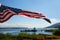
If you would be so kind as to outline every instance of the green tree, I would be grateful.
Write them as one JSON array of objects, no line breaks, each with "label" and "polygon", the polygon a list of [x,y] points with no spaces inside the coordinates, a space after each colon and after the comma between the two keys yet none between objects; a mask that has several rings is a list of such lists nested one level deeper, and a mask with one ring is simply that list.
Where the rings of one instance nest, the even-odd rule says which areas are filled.
[{"label": "green tree", "polygon": [[55,35],[60,36],[60,30],[55,30],[53,33],[53,35]]},{"label": "green tree", "polygon": [[53,31],[53,35],[57,35],[60,36],[60,25],[57,26],[58,29]]}]

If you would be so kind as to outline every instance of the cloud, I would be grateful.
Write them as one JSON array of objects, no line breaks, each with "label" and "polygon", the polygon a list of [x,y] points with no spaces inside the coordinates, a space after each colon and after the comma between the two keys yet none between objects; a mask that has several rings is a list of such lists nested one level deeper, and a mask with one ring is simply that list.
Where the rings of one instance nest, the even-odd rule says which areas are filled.
[{"label": "cloud", "polygon": [[59,19],[53,18],[51,20],[52,24],[59,23],[60,21]]},{"label": "cloud", "polygon": [[52,23],[50,24],[42,20],[40,24],[39,22],[37,23],[10,23],[4,22],[6,23],[0,23],[0,27],[24,27],[33,28],[34,27],[39,28],[43,28],[54,24],[60,22],[60,20],[59,20],[55,18],[52,18],[50,19]]}]

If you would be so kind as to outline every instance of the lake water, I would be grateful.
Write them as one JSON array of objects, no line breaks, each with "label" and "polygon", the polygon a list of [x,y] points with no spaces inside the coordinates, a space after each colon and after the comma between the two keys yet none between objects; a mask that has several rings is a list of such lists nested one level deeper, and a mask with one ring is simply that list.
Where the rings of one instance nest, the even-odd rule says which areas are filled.
[{"label": "lake water", "polygon": [[[32,30],[32,28],[24,28],[26,29],[22,28],[23,29],[19,28],[0,28],[0,33],[5,33],[3,34],[9,33],[14,34],[18,34],[22,31],[20,30],[29,30],[27,29]],[[38,28],[35,30],[37,30],[36,34],[47,34],[52,35],[52,33],[50,32],[44,32],[45,29],[46,31],[45,27],[44,29],[42,28]],[[26,32],[32,34],[34,32]],[[47,30],[48,30],[49,29],[47,29]],[[41,32],[41,30],[42,30],[42,31]]]}]

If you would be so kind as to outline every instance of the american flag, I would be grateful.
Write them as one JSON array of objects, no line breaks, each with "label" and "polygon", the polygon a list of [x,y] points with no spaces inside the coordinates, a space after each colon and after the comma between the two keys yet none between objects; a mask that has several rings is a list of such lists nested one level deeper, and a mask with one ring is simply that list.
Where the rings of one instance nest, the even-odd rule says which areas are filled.
[{"label": "american flag", "polygon": [[2,23],[8,20],[14,15],[19,15],[26,16],[32,18],[38,18],[36,19],[41,18],[45,20],[50,23],[52,22],[50,20],[46,18],[46,16],[42,13],[33,12],[20,9],[9,7],[4,5],[0,5],[0,23]]},{"label": "american flag", "polygon": [[12,14],[14,13],[10,10],[5,10],[1,13],[0,14],[0,21],[1,23],[6,21],[12,17],[12,16],[16,14]]}]

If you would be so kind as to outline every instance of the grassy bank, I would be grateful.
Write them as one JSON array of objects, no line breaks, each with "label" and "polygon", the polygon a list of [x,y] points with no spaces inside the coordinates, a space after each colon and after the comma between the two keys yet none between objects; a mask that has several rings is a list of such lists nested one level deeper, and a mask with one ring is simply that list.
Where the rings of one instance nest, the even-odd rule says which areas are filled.
[{"label": "grassy bank", "polygon": [[17,34],[19,35],[15,35],[9,34],[10,33],[4,34],[0,33],[0,40],[43,40],[47,39],[45,40],[52,39],[60,39],[60,36],[49,35],[45,35],[39,34],[40,35],[33,34],[21,33]]}]

